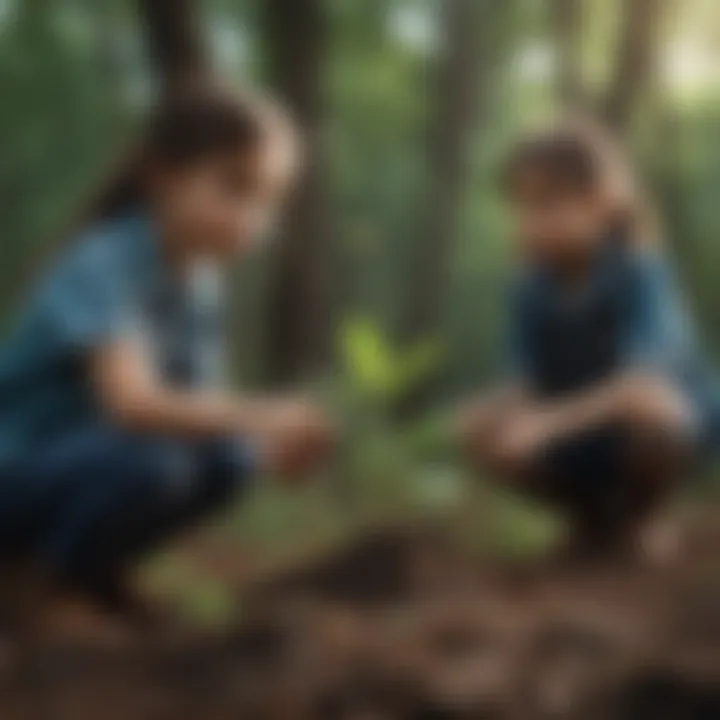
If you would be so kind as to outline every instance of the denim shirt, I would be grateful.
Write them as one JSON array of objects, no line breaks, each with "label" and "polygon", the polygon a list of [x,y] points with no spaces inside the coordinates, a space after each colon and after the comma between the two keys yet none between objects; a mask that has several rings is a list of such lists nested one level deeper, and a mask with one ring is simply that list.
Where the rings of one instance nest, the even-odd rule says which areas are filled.
[{"label": "denim shirt", "polygon": [[511,364],[539,395],[553,396],[571,392],[599,381],[617,371],[637,367],[657,370],[685,384],[702,385],[704,370],[696,344],[690,318],[672,273],[661,255],[652,251],[628,248],[625,243],[609,240],[596,258],[587,281],[577,292],[567,290],[549,270],[541,268],[530,268],[514,289],[511,316]]},{"label": "denim shirt", "polygon": [[211,268],[200,268],[184,277],[173,274],[165,265],[151,220],[142,211],[99,223],[77,238],[35,288],[0,348],[0,467],[39,449],[39,444],[102,419],[91,388],[86,360],[89,350],[117,340],[128,339],[138,344],[155,370],[170,385],[193,386],[216,381],[221,350],[221,296],[218,279]]}]

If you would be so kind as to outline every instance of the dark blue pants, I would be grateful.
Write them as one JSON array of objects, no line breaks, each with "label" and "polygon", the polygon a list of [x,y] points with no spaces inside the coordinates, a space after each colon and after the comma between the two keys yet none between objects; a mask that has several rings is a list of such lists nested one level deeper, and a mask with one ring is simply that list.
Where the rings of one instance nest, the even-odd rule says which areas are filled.
[{"label": "dark blue pants", "polygon": [[97,426],[76,432],[37,448],[37,453],[6,472],[0,480],[0,551],[11,555],[29,554],[66,579],[80,581],[119,569],[178,532],[223,507],[244,485],[251,470],[251,461],[246,447],[233,438],[191,442],[125,433],[113,428]]},{"label": "dark blue pants", "polygon": [[573,519],[598,537],[610,538],[642,522],[675,488],[693,459],[697,445],[694,436],[680,431],[647,431],[619,426],[607,426],[578,433],[551,445],[539,460],[530,483],[537,495],[569,512]]}]

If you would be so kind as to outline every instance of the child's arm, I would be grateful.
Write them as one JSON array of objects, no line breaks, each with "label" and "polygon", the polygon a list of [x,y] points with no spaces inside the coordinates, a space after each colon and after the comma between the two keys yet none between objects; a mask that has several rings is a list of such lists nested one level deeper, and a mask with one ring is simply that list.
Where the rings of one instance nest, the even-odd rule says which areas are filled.
[{"label": "child's arm", "polygon": [[561,400],[537,404],[519,419],[509,434],[509,445],[518,448],[537,448],[569,435],[616,422],[633,424],[662,423],[667,422],[685,424],[692,421],[687,403],[670,381],[679,358],[687,351],[689,329],[679,293],[667,268],[661,258],[646,252],[639,252],[632,259],[628,281],[628,302],[621,343],[621,366],[616,375],[588,389]]},{"label": "child's arm", "polygon": [[691,413],[685,399],[675,387],[661,378],[653,375],[628,372],[562,400],[541,403],[528,407],[514,417],[503,436],[501,454],[517,459],[534,456],[538,450],[566,437],[611,424],[619,423],[641,427],[659,426],[684,427],[692,423]]},{"label": "child's arm", "polygon": [[577,426],[581,429],[615,421],[650,421],[654,418],[681,415],[684,408],[679,394],[670,387],[670,382],[683,358],[689,352],[690,332],[688,315],[684,311],[682,300],[671,273],[662,258],[649,251],[637,251],[631,259],[628,283],[628,301],[620,347],[620,369],[615,376],[583,393],[548,409],[555,418],[559,433]]},{"label": "child's arm", "polygon": [[290,472],[302,469],[293,466],[311,461],[311,455],[320,454],[330,441],[330,432],[323,413],[311,403],[297,400],[247,400],[220,393],[179,390],[165,385],[156,378],[142,354],[130,341],[118,340],[92,350],[90,354],[90,372],[93,385],[102,409],[113,422],[129,431],[198,437],[221,435],[247,436],[256,439],[270,457],[269,461],[275,469]]},{"label": "child's arm", "polygon": [[155,373],[143,346],[143,318],[134,316],[143,289],[136,286],[136,266],[125,254],[134,241],[133,235],[118,237],[115,231],[98,230],[79,240],[40,290],[38,311],[42,315],[49,342],[54,344],[55,351],[84,363],[89,389],[104,415],[115,425],[128,431],[189,438],[238,437],[247,438],[257,445],[265,462],[275,469],[290,473],[319,456],[330,445],[328,424],[321,410],[311,403],[295,399],[257,400],[242,399],[223,393],[194,392],[166,385]]},{"label": "child's arm", "polygon": [[530,401],[530,396],[524,384],[519,380],[510,380],[478,396],[464,402],[455,411],[455,433],[461,437],[467,438],[477,435],[483,435],[490,426],[499,427],[506,418],[525,407]]},{"label": "child's arm", "polygon": [[233,398],[217,393],[181,392],[165,386],[159,382],[140,353],[130,342],[119,340],[91,350],[90,368],[93,385],[102,409],[117,424],[129,430],[195,436],[206,436],[216,434],[249,432],[252,428],[252,419],[258,420],[257,414],[250,412],[249,403],[239,403]]}]

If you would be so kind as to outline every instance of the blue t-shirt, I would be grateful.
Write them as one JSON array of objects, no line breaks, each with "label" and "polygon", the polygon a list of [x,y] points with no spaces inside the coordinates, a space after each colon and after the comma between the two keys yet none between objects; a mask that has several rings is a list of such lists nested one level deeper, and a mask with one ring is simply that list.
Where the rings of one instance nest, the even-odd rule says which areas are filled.
[{"label": "blue t-shirt", "polygon": [[124,337],[138,344],[157,373],[167,382],[188,387],[213,382],[218,378],[221,353],[221,295],[218,275],[210,265],[198,265],[182,275],[171,272],[164,262],[152,222],[141,211],[101,223],[79,236],[34,290],[0,349],[0,468],[42,448],[42,443],[101,420],[85,363],[89,349]]},{"label": "blue t-shirt", "polygon": [[527,271],[513,294],[511,330],[511,362],[515,369],[537,393],[543,396],[557,396],[583,388],[621,370],[648,367],[660,371],[700,395],[710,391],[707,375],[697,347],[690,317],[674,277],[661,255],[651,251],[629,248],[622,241],[610,240],[602,249],[592,267],[588,280],[580,288],[568,288],[549,270],[536,267]]}]

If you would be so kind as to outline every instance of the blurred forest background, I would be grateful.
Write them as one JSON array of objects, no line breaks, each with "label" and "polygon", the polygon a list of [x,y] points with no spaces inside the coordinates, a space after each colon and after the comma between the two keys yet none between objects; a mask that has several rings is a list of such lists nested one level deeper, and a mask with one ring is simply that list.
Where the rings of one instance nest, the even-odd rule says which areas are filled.
[{"label": "blurred forest background", "polygon": [[[0,0],[0,211],[3,247],[0,265],[0,316],[8,319],[35,267],[49,254],[58,235],[133,132],[136,118],[158,87],[198,72],[215,71],[240,84],[250,82],[274,89],[292,109],[306,133],[311,163],[272,251],[252,258],[236,273],[236,311],[233,317],[234,363],[239,382],[253,386],[313,382],[345,418],[349,433],[336,474],[302,497],[260,499],[234,532],[265,545],[325,533],[328,537],[365,510],[376,517],[389,507],[467,510],[466,498],[477,490],[447,456],[435,452],[441,406],[494,377],[502,355],[502,299],[509,258],[507,218],[493,182],[499,161],[511,140],[529,124],[563,107],[584,107],[600,114],[624,137],[651,188],[711,357],[720,360],[720,206],[720,4],[713,0],[121,0]],[[532,534],[526,521],[508,523],[509,544]],[[413,423],[396,423],[410,405]]]}]

